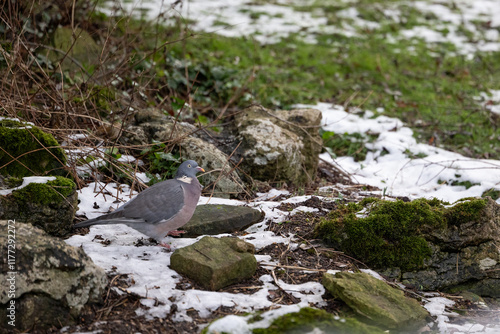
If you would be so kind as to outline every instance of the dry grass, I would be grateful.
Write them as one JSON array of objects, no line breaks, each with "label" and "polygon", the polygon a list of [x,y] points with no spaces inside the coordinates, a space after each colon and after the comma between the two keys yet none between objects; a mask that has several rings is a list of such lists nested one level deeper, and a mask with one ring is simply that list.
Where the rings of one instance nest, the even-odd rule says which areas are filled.
[{"label": "dry grass", "polygon": [[[0,10],[0,26],[3,30],[0,46],[0,116],[15,118],[34,123],[37,127],[55,136],[69,154],[66,170],[81,188],[89,181],[113,182],[127,182],[138,191],[146,186],[136,177],[137,172],[146,172],[149,166],[147,156],[144,164],[119,162],[117,158],[120,153],[145,158],[144,150],[153,148],[168,153],[174,151],[182,137],[173,137],[165,142],[140,145],[125,145],[119,140],[127,130],[126,125],[133,121],[135,111],[151,107],[155,107],[174,117],[177,122],[185,108],[174,105],[180,101],[192,102],[191,106],[211,115],[211,121],[197,128],[205,130],[228,117],[226,111],[233,105],[244,89],[236,90],[224,105],[216,110],[206,106],[196,105],[192,98],[195,82],[190,81],[186,68],[185,82],[190,83],[182,90],[174,89],[158,76],[155,61],[166,54],[169,46],[192,37],[188,29],[180,29],[177,35],[162,36],[161,19],[151,22],[139,22],[127,16],[108,17],[103,21],[95,11],[95,1],[71,2],[59,0],[45,1],[26,0],[18,2],[7,2]],[[94,63],[83,63],[73,57],[76,41],[82,34],[80,28],[88,32],[101,50]],[[56,49],[51,43],[52,34],[58,26],[70,28],[73,34],[72,43],[68,50]],[[50,61],[45,56],[49,51],[60,56],[57,61]],[[89,156],[103,160],[99,169]],[[87,170],[86,174],[78,173],[83,168]],[[237,164],[231,163],[233,168],[238,168]],[[152,34],[154,38],[144,39]]]}]

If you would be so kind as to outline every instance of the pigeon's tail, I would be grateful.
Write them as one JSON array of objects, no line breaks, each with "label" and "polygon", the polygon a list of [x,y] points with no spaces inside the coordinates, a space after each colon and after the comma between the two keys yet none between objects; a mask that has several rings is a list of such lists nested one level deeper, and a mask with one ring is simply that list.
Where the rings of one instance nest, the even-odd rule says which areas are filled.
[{"label": "pigeon's tail", "polygon": [[123,217],[117,217],[101,216],[96,218],[87,220],[73,225],[74,228],[79,228],[86,227],[94,225],[119,224],[133,225],[134,224],[144,222],[144,220],[142,219],[138,219]]},{"label": "pigeon's tail", "polygon": [[123,207],[121,207],[110,213],[106,214],[105,214],[96,218],[85,220],[87,221],[80,222],[73,225],[73,228],[77,228],[86,227],[93,225],[95,225],[110,224],[108,223],[114,224],[121,223],[118,220],[123,217],[122,216],[122,212]]},{"label": "pigeon's tail", "polygon": [[95,219],[91,219],[77,223],[73,225],[74,228],[78,228],[87,227],[96,224],[104,224],[107,222],[105,221],[101,221],[97,218],[93,218]]}]

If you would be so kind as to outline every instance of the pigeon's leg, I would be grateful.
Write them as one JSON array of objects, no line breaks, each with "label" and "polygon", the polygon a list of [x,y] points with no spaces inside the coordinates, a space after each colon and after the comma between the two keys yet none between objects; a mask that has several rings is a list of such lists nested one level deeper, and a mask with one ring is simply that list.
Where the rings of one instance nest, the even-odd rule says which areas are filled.
[{"label": "pigeon's leg", "polygon": [[170,231],[166,234],[168,235],[173,236],[181,236],[179,235],[183,234],[187,232],[183,230],[172,230],[174,231]]},{"label": "pigeon's leg", "polygon": [[171,250],[171,248],[170,244],[164,243],[165,242],[160,242],[159,241],[158,246],[166,248],[167,250]]}]

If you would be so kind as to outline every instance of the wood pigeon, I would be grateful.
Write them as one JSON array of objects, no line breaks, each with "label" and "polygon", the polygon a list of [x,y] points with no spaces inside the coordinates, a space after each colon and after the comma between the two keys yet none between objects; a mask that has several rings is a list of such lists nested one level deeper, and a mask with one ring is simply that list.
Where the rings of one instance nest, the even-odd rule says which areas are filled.
[{"label": "wood pigeon", "polygon": [[206,171],[193,160],[187,160],[180,165],[176,173],[175,178],[157,183],[140,193],[134,198],[123,205],[113,212],[102,216],[75,224],[74,227],[79,228],[99,224],[125,224],[146,235],[159,241],[166,236],[169,232],[174,231],[186,224],[191,218],[194,212],[201,194],[202,187],[195,174]]}]

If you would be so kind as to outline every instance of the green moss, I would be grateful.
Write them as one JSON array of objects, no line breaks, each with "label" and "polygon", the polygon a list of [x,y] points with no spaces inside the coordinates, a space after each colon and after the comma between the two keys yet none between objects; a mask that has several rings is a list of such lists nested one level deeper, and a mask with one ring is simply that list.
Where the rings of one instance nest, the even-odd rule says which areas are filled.
[{"label": "green moss", "polygon": [[461,202],[456,204],[448,210],[446,211],[445,216],[447,221],[449,225],[459,225],[471,221],[478,219],[480,217],[482,210],[486,205],[487,201],[486,199],[472,199],[467,201]]},{"label": "green moss", "polygon": [[8,177],[3,180],[3,181],[8,188],[14,188],[19,186],[22,184],[23,180],[22,178],[12,177]]},{"label": "green moss", "polygon": [[[0,174],[21,177],[33,175],[65,175],[63,168],[66,161],[66,157],[63,150],[60,148],[58,143],[52,135],[44,132],[35,126],[31,126],[12,120],[0,120],[0,141],[2,144],[2,149],[0,152],[0,166],[4,166],[0,171]],[[14,157],[18,161],[13,161]]]},{"label": "green moss", "polygon": [[323,310],[306,307],[297,312],[287,314],[274,320],[268,328],[258,328],[253,330],[252,333],[257,334],[278,334],[285,333],[289,334],[298,333],[305,333],[313,331],[316,327],[325,333],[336,333],[340,334],[345,333],[353,334],[368,333],[383,333],[383,331],[375,327],[367,325],[353,318],[339,318]]},{"label": "green moss", "polygon": [[[432,251],[425,237],[427,232],[436,229],[444,229],[448,226],[461,224],[478,218],[486,204],[486,200],[480,199],[473,199],[459,203],[446,209],[445,203],[437,199],[420,199],[410,202],[365,199],[362,203],[342,205],[333,211],[316,226],[316,234],[322,239],[331,243],[337,248],[374,267],[400,267],[403,271],[414,270],[422,267],[426,258],[430,257]],[[359,217],[356,213],[362,210],[366,208],[365,216]]]},{"label": "green moss", "polygon": [[47,205],[53,203],[58,203],[64,200],[77,188],[73,181],[63,177],[57,176],[55,180],[44,183],[30,183],[25,187],[13,192],[12,195],[19,203],[29,203]]}]

